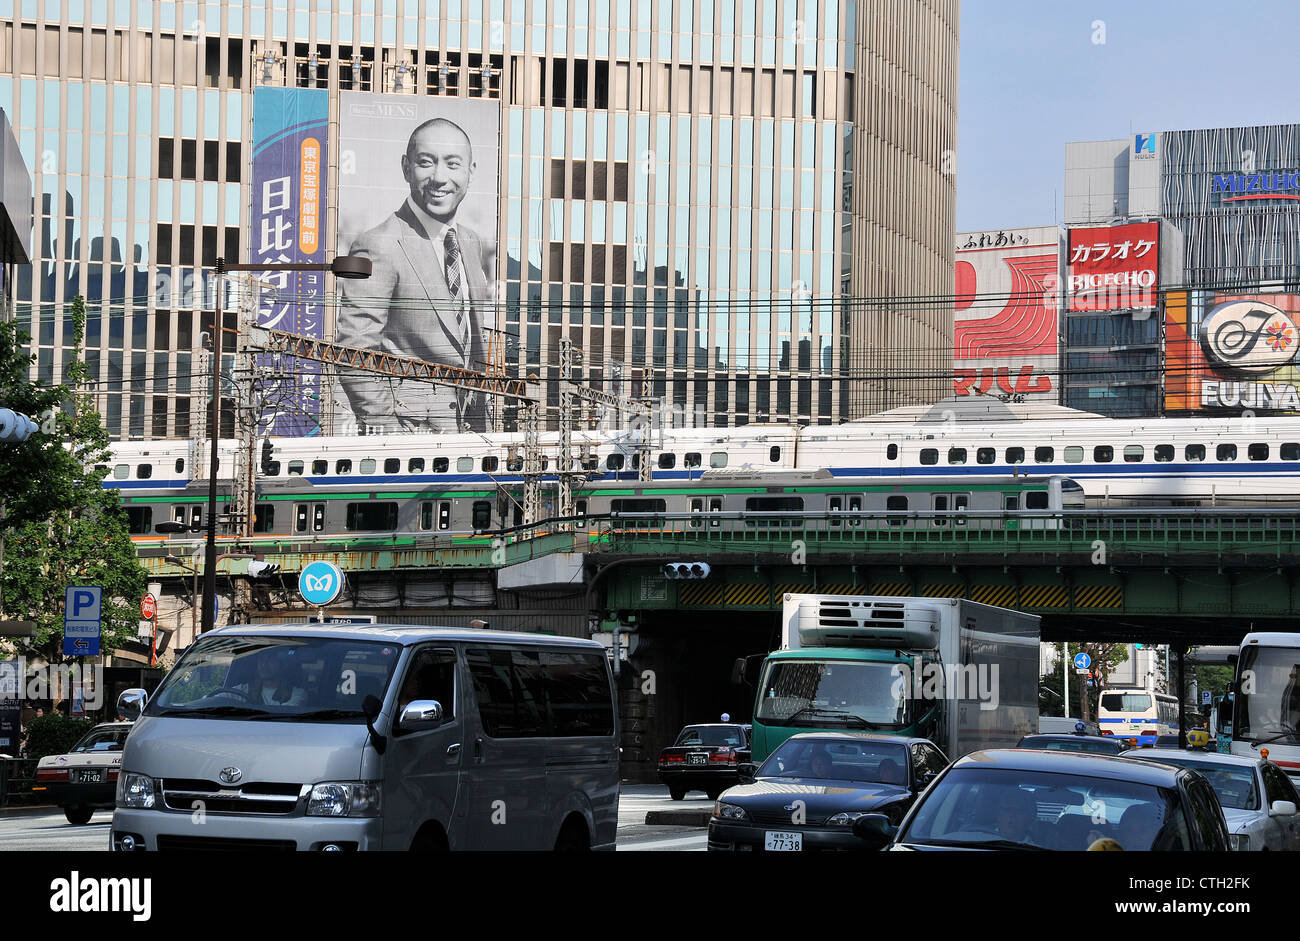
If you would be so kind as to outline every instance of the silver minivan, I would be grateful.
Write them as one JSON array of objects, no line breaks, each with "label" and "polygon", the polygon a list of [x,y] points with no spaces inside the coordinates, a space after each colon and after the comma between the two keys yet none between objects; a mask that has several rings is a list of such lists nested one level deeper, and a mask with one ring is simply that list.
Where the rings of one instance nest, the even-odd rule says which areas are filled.
[{"label": "silver minivan", "polygon": [[141,689],[122,693],[118,709],[137,721],[123,754],[111,835],[112,849],[477,850],[613,849],[616,837],[619,787],[619,742],[613,682],[605,649],[594,641],[520,633],[420,626],[298,624],[230,626],[204,635],[188,649],[149,699]]}]

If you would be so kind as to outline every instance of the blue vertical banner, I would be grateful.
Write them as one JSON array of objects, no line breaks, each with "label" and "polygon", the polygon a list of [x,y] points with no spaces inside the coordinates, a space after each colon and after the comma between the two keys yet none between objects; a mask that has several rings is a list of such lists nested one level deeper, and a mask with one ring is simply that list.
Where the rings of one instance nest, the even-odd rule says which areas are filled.
[{"label": "blue vertical banner", "polygon": [[[325,263],[324,247],[328,149],[328,90],[258,87],[254,89],[251,231],[250,262],[255,263]],[[258,434],[281,436],[302,436],[320,433],[321,365],[310,361],[267,355],[258,357],[258,365],[271,371],[254,393],[261,405]],[[323,337],[325,272],[280,272],[263,275],[256,323],[260,326],[312,338]]]}]

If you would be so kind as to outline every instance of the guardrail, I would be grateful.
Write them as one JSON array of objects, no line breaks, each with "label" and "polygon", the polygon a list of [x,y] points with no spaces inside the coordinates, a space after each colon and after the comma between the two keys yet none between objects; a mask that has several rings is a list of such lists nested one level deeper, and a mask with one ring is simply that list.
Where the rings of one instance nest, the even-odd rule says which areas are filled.
[{"label": "guardrail", "polygon": [[0,760],[0,808],[37,803],[32,787],[35,782],[37,759],[5,758]]}]

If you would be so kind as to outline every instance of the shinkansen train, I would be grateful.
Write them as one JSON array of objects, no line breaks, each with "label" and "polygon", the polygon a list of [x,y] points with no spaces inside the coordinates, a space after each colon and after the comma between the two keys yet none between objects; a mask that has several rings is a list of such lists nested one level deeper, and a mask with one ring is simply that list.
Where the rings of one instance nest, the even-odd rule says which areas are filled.
[{"label": "shinkansen train", "polygon": [[[676,429],[653,433],[652,480],[691,485],[710,471],[781,471],[826,469],[837,478],[963,477],[974,483],[1017,475],[1063,475],[1080,483],[1089,506],[1250,506],[1293,503],[1300,495],[1300,418],[1109,420],[1097,416],[1033,421],[857,421],[832,426],[752,425],[723,429]],[[414,489],[470,485],[492,490],[522,484],[523,435],[415,435],[283,438],[261,440],[255,452],[259,492],[399,486]],[[119,443],[105,484],[125,492],[160,495],[185,490],[207,475],[207,443],[163,440]],[[630,481],[637,479],[639,454],[632,434],[578,433],[572,439],[591,480]],[[218,480],[230,481],[236,470],[235,441],[221,441]],[[542,447],[549,455],[543,471],[553,473],[557,435],[542,435]]]},{"label": "shinkansen train", "polygon": [[[816,524],[829,531],[904,526],[983,528],[1055,528],[1063,524],[1050,512],[1084,508],[1083,488],[1067,477],[1021,475],[975,480],[968,477],[893,478],[837,476],[826,471],[705,471],[689,486],[677,481],[634,482],[609,480],[591,481],[574,490],[576,526],[582,527],[589,518],[610,515],[613,527],[687,530],[719,527],[726,519],[748,528],[774,530],[805,524],[805,514],[816,514]],[[255,508],[253,543],[283,540],[390,540],[396,536],[442,536],[458,539],[474,539],[521,524],[522,486],[487,488],[473,482],[453,482],[414,490],[403,480],[391,478],[384,483],[314,485],[307,481],[263,488]],[[201,522],[207,501],[206,487],[163,493],[132,489],[122,494],[135,541],[150,543],[160,521]]]}]

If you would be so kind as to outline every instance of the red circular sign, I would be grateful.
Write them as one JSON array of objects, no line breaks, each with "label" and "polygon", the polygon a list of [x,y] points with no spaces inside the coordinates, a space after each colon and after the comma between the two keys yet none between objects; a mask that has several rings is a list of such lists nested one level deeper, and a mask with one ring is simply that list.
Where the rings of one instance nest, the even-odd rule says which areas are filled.
[{"label": "red circular sign", "polygon": [[146,594],[142,600],[141,605],[141,613],[143,618],[150,621],[156,617],[157,609],[157,603],[155,597],[151,594]]}]

